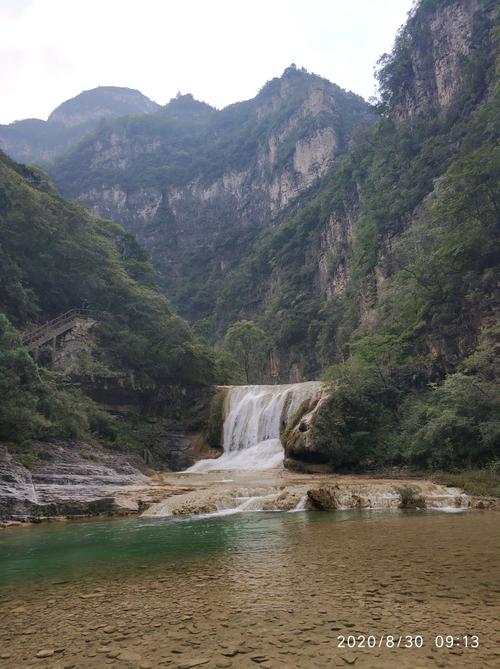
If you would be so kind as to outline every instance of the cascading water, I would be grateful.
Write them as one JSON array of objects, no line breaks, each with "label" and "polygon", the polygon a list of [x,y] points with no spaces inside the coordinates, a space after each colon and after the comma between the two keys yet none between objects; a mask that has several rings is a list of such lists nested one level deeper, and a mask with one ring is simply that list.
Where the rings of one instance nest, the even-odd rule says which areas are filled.
[{"label": "cascading water", "polygon": [[281,467],[283,462],[283,447],[279,439],[281,426],[286,424],[293,416],[304,400],[312,398],[322,390],[322,385],[319,381],[284,385],[268,385],[236,386],[229,388],[225,403],[225,418],[223,432],[223,455],[219,458],[200,461],[186,471],[193,472],[204,472],[217,469],[268,469]]}]

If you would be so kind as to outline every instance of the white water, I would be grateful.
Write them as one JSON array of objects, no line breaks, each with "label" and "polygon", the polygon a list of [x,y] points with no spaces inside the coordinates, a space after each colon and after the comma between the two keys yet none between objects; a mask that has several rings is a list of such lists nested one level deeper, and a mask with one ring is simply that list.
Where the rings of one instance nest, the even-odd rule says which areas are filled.
[{"label": "white water", "polygon": [[213,512],[198,514],[195,518],[206,518],[230,515],[238,513],[260,512],[265,510],[266,503],[267,504],[272,506],[272,502],[277,498],[279,493],[272,493],[267,495],[245,496],[236,498],[231,506],[226,506],[222,504],[218,510]]},{"label": "white water", "polygon": [[254,470],[278,468],[282,466],[284,450],[279,439],[281,426],[286,424],[293,416],[304,400],[309,399],[321,391],[322,384],[318,382],[306,382],[297,384],[281,385],[268,385],[236,386],[229,388],[225,403],[225,418],[223,432],[223,454],[219,458],[199,461],[186,471],[191,472],[204,472],[223,469],[235,469]]},{"label": "white water", "polygon": [[292,509],[288,512],[292,513],[299,512],[307,510],[307,495],[303,495],[305,496],[302,496],[297,504],[294,509]]}]

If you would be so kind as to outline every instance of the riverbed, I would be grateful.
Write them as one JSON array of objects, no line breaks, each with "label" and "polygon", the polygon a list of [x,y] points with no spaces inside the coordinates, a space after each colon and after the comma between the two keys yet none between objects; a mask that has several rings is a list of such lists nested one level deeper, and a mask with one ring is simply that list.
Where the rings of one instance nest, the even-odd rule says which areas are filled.
[{"label": "riverbed", "polygon": [[[57,669],[106,667],[173,668],[207,667],[399,667],[498,667],[500,662],[499,638],[500,592],[500,516],[493,512],[444,513],[440,511],[351,511],[250,513],[198,518],[144,518],[48,524],[4,532],[0,539],[1,602],[0,664],[11,669],[35,666]],[[452,649],[436,647],[446,635],[461,639]],[[392,647],[389,635],[407,645],[423,642],[421,648]],[[479,648],[464,647],[464,637],[479,636]]]}]

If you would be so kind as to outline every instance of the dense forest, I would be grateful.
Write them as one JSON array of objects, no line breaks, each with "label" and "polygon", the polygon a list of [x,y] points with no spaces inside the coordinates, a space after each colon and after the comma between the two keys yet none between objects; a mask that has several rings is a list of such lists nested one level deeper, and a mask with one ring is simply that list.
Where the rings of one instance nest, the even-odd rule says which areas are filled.
[{"label": "dense forest", "polygon": [[[429,17],[436,11],[437,3],[421,2],[399,34],[393,52],[381,59],[378,72],[380,121],[364,133],[364,140],[332,169],[314,200],[290,221],[264,236],[255,254],[232,276],[218,302],[219,319],[235,318],[249,296],[257,294],[265,276],[277,287],[260,312],[258,322],[271,336],[276,349],[292,351],[296,359],[305,361],[306,375],[320,374],[332,383],[333,393],[317,424],[318,451],[337,468],[374,468],[385,463],[427,468],[448,468],[490,464],[497,468],[500,454],[500,404],[498,398],[498,294],[500,189],[498,50],[498,26],[486,19],[493,14],[493,4],[484,2],[484,12],[477,15],[473,38],[478,49],[462,64],[459,92],[445,113],[432,105],[414,117],[401,119],[401,99],[412,78],[412,54],[425,39]],[[324,250],[325,229],[333,224],[345,229],[328,250],[327,271],[334,288],[327,296],[318,289],[318,257]],[[341,290],[334,290],[339,276],[343,281]]]},{"label": "dense forest", "polygon": [[[215,356],[192,332],[186,322],[173,313],[165,297],[154,287],[153,272],[145,253],[132,236],[115,223],[99,220],[81,206],[69,203],[59,196],[48,178],[38,169],[19,165],[1,153],[0,158],[0,226],[1,232],[0,293],[0,384],[2,400],[0,407],[0,440],[29,447],[29,439],[39,439],[97,437],[123,445],[127,440],[113,417],[98,407],[85,390],[96,379],[117,379],[140,394],[159,387],[185,385],[208,386],[217,380]],[[21,344],[20,333],[34,323],[41,323],[84,302],[88,303],[98,319],[91,354],[82,358],[80,367],[68,374],[51,370],[51,350],[42,350],[37,363]]]}]

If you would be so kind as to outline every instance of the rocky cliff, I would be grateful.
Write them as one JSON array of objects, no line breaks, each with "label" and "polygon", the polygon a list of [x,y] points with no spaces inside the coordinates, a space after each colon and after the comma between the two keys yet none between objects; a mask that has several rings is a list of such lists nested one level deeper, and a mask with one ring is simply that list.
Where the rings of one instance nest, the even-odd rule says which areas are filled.
[{"label": "rocky cliff", "polygon": [[250,253],[256,237],[276,225],[285,212],[296,208],[299,199],[314,187],[338,158],[352,146],[354,129],[372,124],[374,119],[367,104],[360,98],[317,76],[291,66],[282,76],[267,83],[256,98],[218,111],[187,96],[180,96],[152,117],[107,123],[80,145],[77,151],[57,162],[51,171],[63,192],[84,202],[100,215],[122,222],[148,249],[167,293],[184,315],[195,321],[210,316],[228,272]]},{"label": "rocky cliff", "polygon": [[[281,382],[313,378],[330,363],[346,360],[363,334],[387,330],[407,348],[405,355],[429,356],[425,371],[440,377],[476,346],[479,331],[496,321],[493,285],[478,277],[496,262],[487,252],[479,260],[467,235],[478,224],[486,247],[494,241],[497,158],[496,154],[495,31],[494,2],[457,0],[445,2],[420,1],[399,34],[393,52],[381,59],[379,72],[381,120],[369,130],[361,133],[359,143],[331,168],[314,197],[261,239],[243,265],[229,276],[218,301],[217,322],[259,317],[274,339],[272,361]],[[477,221],[473,225],[470,208],[477,199]],[[442,290],[429,280],[430,275],[441,277]],[[403,297],[403,291],[412,292],[412,298]],[[415,311],[411,316],[409,304],[414,303]],[[461,275],[462,283],[452,280]],[[477,291],[470,291],[477,280]]]},{"label": "rocky cliff", "polygon": [[[490,38],[489,34],[496,3],[482,0],[444,0],[440,2],[430,1],[420,3],[419,11],[413,13],[396,40],[397,59],[388,57],[392,67],[385,73],[395,76],[404,75],[401,85],[395,92],[390,116],[400,123],[426,113],[446,114],[463,103],[462,98],[464,79],[476,76],[484,76],[484,56]],[[386,65],[387,61],[382,57],[381,63]]]},{"label": "rocky cliff", "polygon": [[[448,187],[466,193],[455,174],[478,146],[488,157],[494,144],[495,3],[490,0],[420,0],[399,32],[392,52],[382,57],[378,70],[380,94],[378,123],[364,101],[317,76],[292,66],[280,77],[268,82],[255,98],[219,111],[188,96],[179,96],[153,115],[105,120],[74,151],[56,161],[50,171],[64,194],[81,200],[101,216],[122,222],[145,245],[158,272],[161,287],[185,316],[209,339],[220,342],[228,323],[244,318],[258,319],[271,335],[272,347],[269,378],[283,382],[314,378],[326,366],[349,356],[352,339],[365,328],[377,328],[387,316],[383,309],[402,314],[401,305],[385,306],[404,276],[410,276],[416,257],[424,269],[424,254],[437,253],[446,235],[424,242],[421,227],[429,224],[433,235],[443,220],[430,211],[443,205]],[[446,374],[474,346],[481,327],[491,321],[489,287],[476,291],[477,302],[469,306],[461,288],[453,287],[429,299],[419,332],[428,338],[418,346],[432,357],[433,374]],[[452,275],[464,271],[466,288],[475,262],[470,257],[459,269],[448,267]],[[495,169],[483,158],[485,183]],[[433,312],[448,301],[447,317]],[[423,301],[425,279],[418,279],[421,291],[415,299]],[[466,200],[459,215],[468,220]],[[455,331],[448,333],[444,324],[456,323]]]}]

